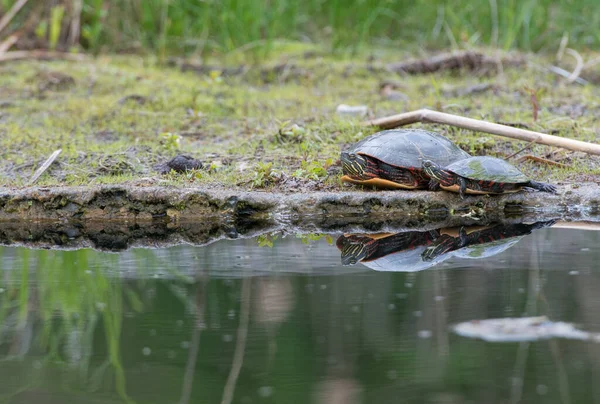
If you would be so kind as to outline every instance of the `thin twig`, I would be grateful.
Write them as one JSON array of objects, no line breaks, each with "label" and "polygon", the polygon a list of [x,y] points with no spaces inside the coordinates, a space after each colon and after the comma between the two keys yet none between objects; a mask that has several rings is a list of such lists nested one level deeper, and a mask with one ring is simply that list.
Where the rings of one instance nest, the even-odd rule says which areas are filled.
[{"label": "thin twig", "polygon": [[225,387],[221,404],[230,404],[232,401],[238,377],[241,370],[246,344],[246,340],[248,331],[250,304],[251,279],[247,277],[242,280],[242,290],[240,316],[240,322],[237,333],[237,337],[232,366]]},{"label": "thin twig", "polygon": [[568,48],[564,51],[574,57],[577,63],[576,67],[575,68],[569,77],[567,78],[567,82],[572,83],[578,79],[580,75],[584,65],[583,59],[579,53],[573,49],[569,48]]},{"label": "thin twig", "polygon": [[10,36],[0,43],[0,56],[8,51],[18,40],[18,35],[10,35]]},{"label": "thin twig", "polygon": [[530,160],[546,164],[558,166],[564,168],[568,167],[564,164],[532,155],[525,155],[518,159],[518,161],[529,160]]},{"label": "thin twig", "polygon": [[525,146],[516,152],[505,158],[505,160],[507,160],[517,155],[531,147],[533,145],[537,143],[537,139],[530,142]]},{"label": "thin twig", "polygon": [[[557,66],[552,65],[547,68],[549,71],[566,78],[568,79],[570,77],[571,73]],[[573,81],[575,82],[582,85],[588,85],[589,83],[590,82],[580,77],[578,77]]]},{"label": "thin twig", "polygon": [[50,166],[56,159],[58,156],[62,151],[62,149],[59,149],[52,153],[52,154],[36,171],[29,182],[29,185],[32,185]]},{"label": "thin twig", "polygon": [[9,24],[14,17],[20,10],[28,1],[29,0],[18,0],[13,6],[0,20],[0,32]]},{"label": "thin twig", "polygon": [[422,109],[405,113],[367,121],[363,122],[363,126],[376,126],[385,129],[389,129],[410,124],[419,122],[424,123],[435,123],[448,125],[470,130],[482,132],[531,142],[535,140],[537,143],[557,147],[561,147],[569,150],[580,151],[591,154],[600,155],[600,145],[567,138],[560,137],[484,121],[426,109]]},{"label": "thin twig", "polygon": [[558,61],[562,60],[562,58],[564,55],[564,53],[569,41],[569,34],[568,32],[564,32],[563,36],[560,43],[559,48],[557,52],[556,59]]},{"label": "thin twig", "polygon": [[28,59],[44,60],[61,59],[73,61],[82,61],[86,59],[86,56],[82,54],[76,54],[72,53],[60,52],[41,50],[34,50],[30,51],[14,51],[5,53],[0,56],[0,63],[4,62],[20,60],[30,60]]}]

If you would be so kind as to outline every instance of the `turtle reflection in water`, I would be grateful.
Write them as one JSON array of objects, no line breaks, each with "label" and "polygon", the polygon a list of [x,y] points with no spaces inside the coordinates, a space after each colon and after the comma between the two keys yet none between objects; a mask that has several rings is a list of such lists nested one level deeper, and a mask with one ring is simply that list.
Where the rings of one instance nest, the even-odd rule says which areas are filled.
[{"label": "turtle reflection in water", "polygon": [[431,246],[430,246],[423,252],[422,257],[424,261],[433,261],[444,255],[452,253],[452,255],[464,258],[484,258],[492,256],[506,250],[515,244],[524,236],[529,234],[534,230],[552,226],[556,220],[550,220],[548,221],[538,222],[531,224],[522,223],[510,224],[501,224],[486,226],[461,227],[457,229],[449,229],[440,231],[440,235]]},{"label": "turtle reflection in water", "polygon": [[406,272],[419,271],[432,267],[451,257],[470,258],[486,258],[497,254],[509,248],[515,244],[524,236],[537,229],[552,226],[556,221],[552,220],[530,224],[521,223],[511,224],[495,224],[487,226],[478,226],[454,228],[444,228],[422,232],[412,231],[398,233],[358,234],[344,234],[338,238],[336,244],[341,253],[341,260],[343,265],[354,265],[358,262],[374,270]]},{"label": "turtle reflection in water", "polygon": [[343,265],[354,265],[359,262],[374,270],[403,271],[415,271],[424,269],[435,264],[422,262],[421,253],[440,235],[436,230],[422,232],[412,231],[397,233],[359,234],[344,234],[337,239],[336,244],[341,253],[341,260]]}]

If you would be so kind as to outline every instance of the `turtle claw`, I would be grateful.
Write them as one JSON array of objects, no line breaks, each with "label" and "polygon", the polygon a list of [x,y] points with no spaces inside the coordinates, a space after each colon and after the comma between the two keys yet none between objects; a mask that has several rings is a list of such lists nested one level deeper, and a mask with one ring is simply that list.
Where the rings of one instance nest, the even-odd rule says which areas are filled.
[{"label": "turtle claw", "polygon": [[428,184],[429,190],[432,191],[438,191],[440,188],[440,184],[438,181],[430,180]]}]

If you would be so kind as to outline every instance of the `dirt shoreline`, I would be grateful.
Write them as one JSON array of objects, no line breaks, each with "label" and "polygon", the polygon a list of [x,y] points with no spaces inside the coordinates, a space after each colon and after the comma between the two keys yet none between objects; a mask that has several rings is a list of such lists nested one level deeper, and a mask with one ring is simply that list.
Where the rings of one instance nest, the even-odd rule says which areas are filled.
[{"label": "dirt shoreline", "polygon": [[471,196],[463,200],[457,195],[445,192],[428,192],[370,191],[297,193],[239,192],[201,188],[110,186],[80,187],[35,187],[20,189],[0,188],[0,244],[8,245],[25,243],[34,246],[90,247],[104,249],[120,249],[144,245],[189,243],[201,245],[223,238],[249,237],[267,232],[282,231],[293,233],[359,231],[366,232],[395,231],[512,221],[533,221],[553,219],[568,221],[585,221],[600,222],[600,187],[595,182],[561,187],[556,195],[538,192],[525,192],[491,197]]}]

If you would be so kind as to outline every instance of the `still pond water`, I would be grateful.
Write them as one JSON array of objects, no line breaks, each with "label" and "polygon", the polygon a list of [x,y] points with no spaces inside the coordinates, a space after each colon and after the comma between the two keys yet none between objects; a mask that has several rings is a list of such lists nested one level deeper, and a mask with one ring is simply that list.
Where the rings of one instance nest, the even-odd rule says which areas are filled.
[{"label": "still pond water", "polygon": [[[598,232],[545,225],[501,229],[366,235],[272,235],[252,239],[222,240],[203,247],[184,245],[161,249],[134,249],[118,252],[103,252],[90,249],[67,251],[0,247],[0,402],[13,403],[379,403],[600,403],[600,344],[594,336],[600,333],[600,257]],[[547,316],[524,330],[514,325],[509,318]],[[565,322],[560,334],[538,332],[543,325]],[[486,319],[506,319],[494,332],[483,329]],[[458,333],[455,325],[466,322],[471,331]]]}]

